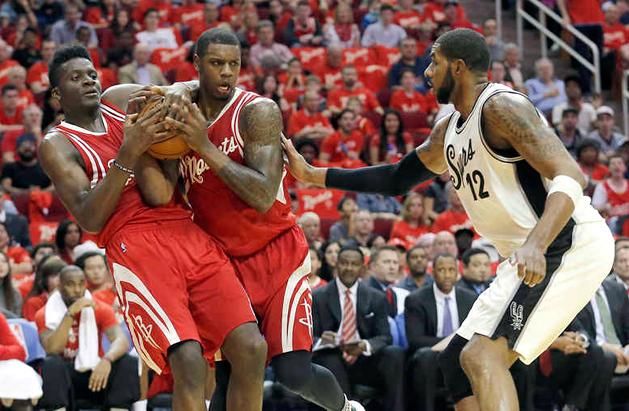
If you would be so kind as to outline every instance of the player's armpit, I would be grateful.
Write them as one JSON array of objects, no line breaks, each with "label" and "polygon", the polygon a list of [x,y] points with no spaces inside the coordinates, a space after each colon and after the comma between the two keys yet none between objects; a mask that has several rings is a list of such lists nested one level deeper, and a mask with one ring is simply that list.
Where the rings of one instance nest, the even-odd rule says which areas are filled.
[{"label": "player's armpit", "polygon": [[547,125],[533,105],[527,98],[519,94],[503,92],[493,95],[486,102],[483,108],[482,123],[484,137],[492,148],[505,149],[513,148],[538,172],[543,176],[551,180],[558,175],[565,175],[571,177],[585,187],[586,182],[576,162],[570,155],[554,131]]},{"label": "player's armpit", "polygon": [[445,135],[451,116],[450,114],[437,122],[434,126],[429,137],[418,147],[416,148],[416,152],[423,164],[431,171],[435,174],[439,175],[447,171],[447,164],[444,155],[444,145]]}]

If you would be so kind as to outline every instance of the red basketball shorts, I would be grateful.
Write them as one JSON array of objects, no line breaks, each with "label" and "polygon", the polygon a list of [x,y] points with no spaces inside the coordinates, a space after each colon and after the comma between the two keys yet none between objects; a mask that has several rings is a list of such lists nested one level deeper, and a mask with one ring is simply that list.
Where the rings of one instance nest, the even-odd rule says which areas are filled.
[{"label": "red basketball shorts", "polygon": [[307,278],[311,270],[307,242],[300,228],[296,225],[274,239],[261,250],[254,254],[244,257],[236,257],[232,259],[237,274],[246,290],[260,324],[261,331],[268,345],[268,358],[272,359],[276,355],[287,352],[302,350],[310,351],[312,346],[312,295]]},{"label": "red basketball shorts", "polygon": [[215,242],[191,221],[181,221],[125,228],[114,235],[107,245],[106,250],[118,297],[137,352],[150,368],[160,373],[168,369],[167,355],[169,347],[182,341],[191,340],[199,341],[204,349],[204,356],[211,361],[228,334],[235,328],[244,323],[256,321],[248,298],[228,258]]}]

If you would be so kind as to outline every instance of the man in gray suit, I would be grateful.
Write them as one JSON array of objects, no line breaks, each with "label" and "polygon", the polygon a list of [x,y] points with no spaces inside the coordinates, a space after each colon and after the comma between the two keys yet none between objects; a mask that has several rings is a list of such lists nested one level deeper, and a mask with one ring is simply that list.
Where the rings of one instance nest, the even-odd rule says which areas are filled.
[{"label": "man in gray suit", "polygon": [[169,84],[162,73],[159,67],[150,63],[151,53],[150,48],[145,44],[139,43],[134,47],[133,60],[134,61],[120,68],[118,75],[120,83],[130,83],[146,85],[154,85],[161,86]]}]

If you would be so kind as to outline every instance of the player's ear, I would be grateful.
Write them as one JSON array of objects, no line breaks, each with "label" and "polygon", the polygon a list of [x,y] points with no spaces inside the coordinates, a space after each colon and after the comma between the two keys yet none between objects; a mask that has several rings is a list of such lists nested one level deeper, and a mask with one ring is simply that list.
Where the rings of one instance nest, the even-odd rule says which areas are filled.
[{"label": "player's ear", "polygon": [[60,99],[60,93],[58,87],[55,87],[51,89],[51,97],[55,99]]},{"label": "player's ear", "polygon": [[465,62],[461,59],[455,59],[451,66],[452,68],[452,74],[458,76],[462,75],[464,71],[466,68]]},{"label": "player's ear", "polygon": [[193,64],[196,70],[199,71],[200,57],[195,53],[193,57]]}]

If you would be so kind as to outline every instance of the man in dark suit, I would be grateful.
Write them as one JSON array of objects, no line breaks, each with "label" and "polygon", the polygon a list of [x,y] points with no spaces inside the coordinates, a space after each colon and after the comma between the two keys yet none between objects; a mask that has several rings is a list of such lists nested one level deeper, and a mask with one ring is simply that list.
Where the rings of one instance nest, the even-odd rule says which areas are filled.
[{"label": "man in dark suit", "polygon": [[464,288],[475,293],[476,295],[480,295],[483,291],[489,287],[490,281],[487,280],[490,276],[491,267],[490,256],[485,250],[477,248],[470,248],[464,252],[462,256],[463,268],[462,277],[457,284],[458,289]]},{"label": "man in dark suit", "polygon": [[403,388],[404,350],[391,345],[392,340],[387,315],[387,303],[384,293],[367,286],[358,280],[365,269],[363,252],[357,247],[346,246],[339,251],[337,263],[338,277],[323,288],[316,290],[313,296],[313,319],[315,343],[313,361],[329,369],[336,377],[345,392],[350,392],[350,385],[358,383],[382,388],[385,393],[385,409],[389,411],[404,411]]},{"label": "man in dark suit", "polygon": [[448,254],[439,254],[433,260],[433,273],[434,283],[430,286],[425,286],[411,293],[405,300],[405,316],[406,332],[409,344],[409,353],[413,353],[410,363],[414,408],[429,411],[434,409],[435,396],[438,383],[441,378],[438,362],[438,355],[445,347],[451,337],[465,319],[476,299],[476,294],[471,291],[455,286],[458,274],[456,257]]},{"label": "man in dark suit", "polygon": [[374,289],[385,292],[387,303],[387,312],[390,317],[394,318],[403,312],[404,302],[410,291],[395,285],[400,276],[400,256],[398,250],[395,246],[386,245],[376,249],[370,256],[369,267],[369,279],[364,283]]}]

